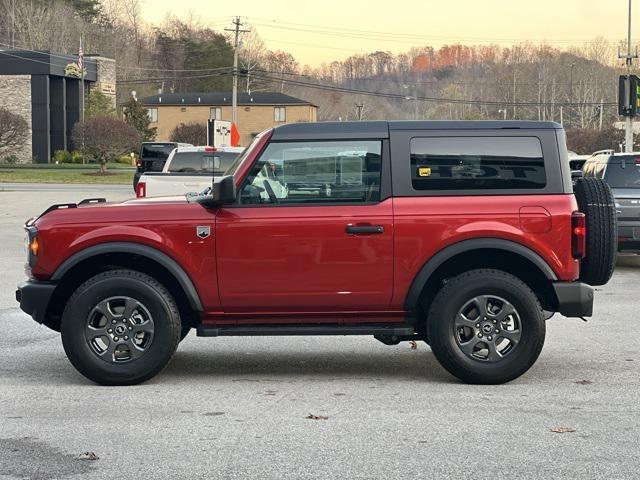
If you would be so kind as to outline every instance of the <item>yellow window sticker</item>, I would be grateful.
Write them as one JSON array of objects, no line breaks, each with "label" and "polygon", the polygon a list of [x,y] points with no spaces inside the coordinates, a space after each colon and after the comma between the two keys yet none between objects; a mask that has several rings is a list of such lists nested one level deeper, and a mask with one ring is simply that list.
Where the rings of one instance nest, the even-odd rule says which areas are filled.
[{"label": "yellow window sticker", "polygon": [[431,175],[431,168],[429,167],[419,167],[418,170],[418,176],[421,177],[427,177]]}]

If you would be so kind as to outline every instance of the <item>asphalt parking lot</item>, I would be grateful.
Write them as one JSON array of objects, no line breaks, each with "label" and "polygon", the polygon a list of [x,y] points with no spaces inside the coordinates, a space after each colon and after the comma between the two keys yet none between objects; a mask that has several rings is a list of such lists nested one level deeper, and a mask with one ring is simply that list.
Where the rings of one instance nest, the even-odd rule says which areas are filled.
[{"label": "asphalt parking lot", "polygon": [[[638,452],[640,448],[640,318],[640,256],[621,256],[612,282],[598,289],[594,317],[587,322],[555,316],[548,323],[547,342],[538,362],[526,375],[504,386],[464,386],[443,370],[425,344],[388,347],[368,337],[274,338],[199,338],[192,334],[182,343],[168,369],[146,384],[134,387],[99,387],[85,380],[67,361],[58,334],[36,324],[18,309],[14,299],[15,286],[23,279],[23,222],[49,205],[100,196],[116,201],[130,196],[127,190],[107,186],[95,191],[76,188],[41,191],[0,191],[0,404],[0,478],[31,479],[68,478],[96,479],[127,478],[296,478],[453,478],[535,479],[546,478],[609,479],[638,479]],[[79,459],[84,452],[94,452],[98,460]],[[556,427],[569,427],[573,432],[553,433]],[[310,413],[327,419],[307,419]]]}]

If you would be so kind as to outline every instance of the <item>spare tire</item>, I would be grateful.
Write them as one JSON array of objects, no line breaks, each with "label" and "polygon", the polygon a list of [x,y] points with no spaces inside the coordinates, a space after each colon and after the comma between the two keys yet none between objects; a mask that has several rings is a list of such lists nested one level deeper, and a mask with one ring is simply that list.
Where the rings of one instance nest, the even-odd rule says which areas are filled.
[{"label": "spare tire", "polygon": [[589,177],[578,179],[574,186],[574,191],[580,210],[586,217],[586,254],[581,263],[580,279],[589,285],[598,286],[606,284],[613,274],[617,251],[617,220],[615,208],[615,201],[609,185],[603,180],[598,178]]}]

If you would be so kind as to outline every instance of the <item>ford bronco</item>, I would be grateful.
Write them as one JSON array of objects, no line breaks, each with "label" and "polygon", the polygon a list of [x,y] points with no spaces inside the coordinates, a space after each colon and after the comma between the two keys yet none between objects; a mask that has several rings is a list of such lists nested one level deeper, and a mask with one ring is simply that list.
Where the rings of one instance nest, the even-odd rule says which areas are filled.
[{"label": "ford bronco", "polygon": [[155,376],[169,361],[181,340],[194,328],[199,336],[260,335],[370,335],[388,345],[411,340],[427,341],[437,359],[449,372],[465,382],[493,384],[510,381],[526,372],[539,357],[545,338],[545,322],[555,311],[567,317],[592,316],[594,286],[606,283],[612,275],[616,251],[616,216],[610,188],[599,178],[580,179],[573,186],[562,127],[555,123],[518,121],[375,121],[284,125],[259,134],[223,175],[213,178],[210,189],[198,195],[129,200],[122,203],[106,203],[102,198],[54,206],[26,224],[29,281],[20,286],[15,295],[24,311],[49,328],[60,331],[66,355],[79,372],[97,383],[111,385],[135,384]]}]

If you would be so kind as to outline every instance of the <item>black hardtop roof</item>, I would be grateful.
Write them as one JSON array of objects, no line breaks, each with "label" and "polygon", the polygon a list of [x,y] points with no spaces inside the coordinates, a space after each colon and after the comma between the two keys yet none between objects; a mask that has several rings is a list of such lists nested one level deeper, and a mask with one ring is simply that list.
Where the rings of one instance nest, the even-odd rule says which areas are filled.
[{"label": "black hardtop roof", "polygon": [[331,137],[336,139],[379,138],[388,138],[390,130],[483,130],[516,129],[539,130],[562,129],[561,125],[554,122],[532,121],[496,121],[490,120],[488,121],[368,121],[346,122],[327,122],[295,123],[282,125],[275,128],[272,139],[277,140]]}]

